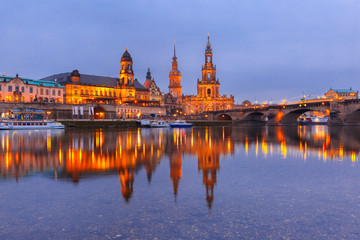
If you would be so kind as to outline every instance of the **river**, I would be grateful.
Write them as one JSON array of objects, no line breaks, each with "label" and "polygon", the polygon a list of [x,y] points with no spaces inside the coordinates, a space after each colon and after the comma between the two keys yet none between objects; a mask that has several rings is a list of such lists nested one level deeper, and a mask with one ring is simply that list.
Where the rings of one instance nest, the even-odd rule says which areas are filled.
[{"label": "river", "polygon": [[360,166],[359,162],[360,140],[360,127],[295,126],[291,127],[195,127],[188,129],[109,129],[0,131],[0,239],[206,239],[349,239],[360,238]]}]

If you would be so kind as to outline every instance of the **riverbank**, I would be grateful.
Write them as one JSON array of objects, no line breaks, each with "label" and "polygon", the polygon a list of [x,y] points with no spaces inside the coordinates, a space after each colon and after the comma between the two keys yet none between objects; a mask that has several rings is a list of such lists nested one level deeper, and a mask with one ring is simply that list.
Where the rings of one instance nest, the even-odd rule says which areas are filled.
[{"label": "riverbank", "polygon": [[[98,120],[80,119],[58,119],[58,121],[65,125],[66,128],[122,128],[135,127],[139,127],[139,125],[136,120],[130,120],[108,119]],[[197,120],[191,120],[193,121],[188,121],[188,122],[193,124],[193,126],[228,126],[232,125],[232,121],[217,121]]]}]

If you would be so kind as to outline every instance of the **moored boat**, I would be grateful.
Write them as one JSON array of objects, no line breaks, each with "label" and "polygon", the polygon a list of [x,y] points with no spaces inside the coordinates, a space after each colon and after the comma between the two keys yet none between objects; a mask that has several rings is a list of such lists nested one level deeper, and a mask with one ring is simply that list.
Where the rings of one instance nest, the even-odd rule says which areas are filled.
[{"label": "moored boat", "polygon": [[150,120],[149,126],[152,128],[163,128],[170,127],[169,123],[163,120],[152,120],[151,122]]},{"label": "moored boat", "polygon": [[0,130],[10,130],[33,129],[65,129],[64,125],[59,122],[52,120],[44,119],[45,114],[43,110],[40,110],[32,108],[25,108],[27,109],[21,108],[23,109],[10,109],[0,120]]},{"label": "moored boat", "polygon": [[299,122],[300,125],[327,125],[329,119],[328,117],[314,116],[303,116],[305,117],[300,117],[298,122]]},{"label": "moored boat", "polygon": [[176,120],[175,122],[171,122],[170,125],[173,128],[184,128],[190,127],[194,126],[190,123],[188,123],[184,120]]}]

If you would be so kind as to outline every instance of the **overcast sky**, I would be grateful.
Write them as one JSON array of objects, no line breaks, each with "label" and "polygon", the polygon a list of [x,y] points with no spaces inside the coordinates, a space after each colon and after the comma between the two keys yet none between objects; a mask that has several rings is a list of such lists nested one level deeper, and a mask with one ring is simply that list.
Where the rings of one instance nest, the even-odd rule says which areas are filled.
[{"label": "overcast sky", "polygon": [[235,95],[235,101],[240,103],[246,99],[262,101],[298,100],[302,94],[316,96],[324,93],[330,88],[347,88],[360,89],[360,0],[223,0],[138,0],[125,1],[117,0],[0,0],[0,74],[19,75],[24,77],[38,79],[51,75],[78,69],[79,73],[117,77],[120,69],[120,59],[126,47],[133,58],[135,76],[142,84],[145,80],[146,71],[149,66],[156,82],[163,92],[168,92],[169,81],[168,76],[171,66],[174,39],[181,74],[182,91],[185,95],[196,94],[197,79],[201,77],[201,67],[204,63],[204,53],[208,32],[213,50],[213,61],[217,68],[217,76],[220,81],[220,94]]}]

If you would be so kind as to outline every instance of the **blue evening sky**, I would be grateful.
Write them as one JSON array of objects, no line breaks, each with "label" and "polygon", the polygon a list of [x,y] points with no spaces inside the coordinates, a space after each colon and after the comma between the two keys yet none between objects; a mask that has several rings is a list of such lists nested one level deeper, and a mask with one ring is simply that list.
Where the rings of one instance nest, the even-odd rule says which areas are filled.
[{"label": "blue evening sky", "polygon": [[120,69],[120,58],[127,47],[133,59],[135,76],[143,84],[148,66],[156,82],[163,92],[167,92],[173,52],[173,43],[175,39],[179,68],[182,74],[182,91],[185,95],[196,94],[196,82],[201,76],[201,67],[204,62],[204,50],[209,32],[214,55],[213,60],[217,67],[217,76],[221,82],[220,94],[235,95],[235,102],[241,102],[245,99],[263,101],[298,100],[303,93],[316,97],[324,93],[330,88],[347,88],[360,89],[360,0],[245,0],[134,0],[130,1],[112,0],[0,0],[1,15],[0,20],[0,74],[18,75],[29,78],[42,78],[53,74],[72,71],[77,68],[81,73],[117,77]]}]

